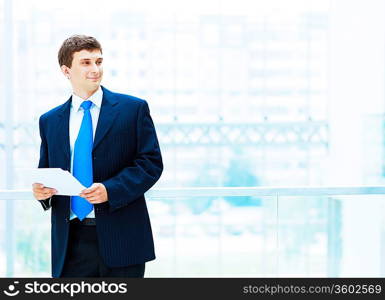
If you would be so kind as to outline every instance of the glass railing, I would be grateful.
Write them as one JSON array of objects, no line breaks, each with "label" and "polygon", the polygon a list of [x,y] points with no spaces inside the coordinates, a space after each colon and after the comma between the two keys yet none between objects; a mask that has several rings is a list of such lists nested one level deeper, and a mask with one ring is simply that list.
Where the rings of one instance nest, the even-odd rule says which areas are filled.
[{"label": "glass railing", "polygon": [[[179,188],[153,189],[146,194],[155,242],[157,259],[146,264],[146,277],[385,277],[385,186],[355,186],[351,187],[288,187],[224,188]],[[0,231],[0,277],[50,277],[50,213],[43,210],[28,190],[0,191],[0,206],[3,216]]]}]

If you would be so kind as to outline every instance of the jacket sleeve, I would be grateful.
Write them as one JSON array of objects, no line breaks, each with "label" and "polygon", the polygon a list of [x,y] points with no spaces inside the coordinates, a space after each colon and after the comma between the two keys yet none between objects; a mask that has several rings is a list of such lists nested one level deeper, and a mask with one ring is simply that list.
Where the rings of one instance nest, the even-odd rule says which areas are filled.
[{"label": "jacket sleeve", "polygon": [[[46,139],[43,131],[42,118],[43,117],[40,117],[39,122],[39,128],[41,140],[40,152],[40,156],[38,168],[45,168],[49,167],[48,156],[48,152]],[[44,200],[38,200],[41,204],[44,210],[48,210],[51,206],[51,201],[52,197]]]},{"label": "jacket sleeve", "polygon": [[155,184],[160,177],[163,170],[163,164],[159,145],[154,125],[152,120],[147,102],[144,101],[138,111],[137,126],[137,142],[136,157],[132,166],[125,167],[115,176],[103,182],[102,182],[106,188],[108,195],[109,210],[112,212],[131,203],[140,197]]}]

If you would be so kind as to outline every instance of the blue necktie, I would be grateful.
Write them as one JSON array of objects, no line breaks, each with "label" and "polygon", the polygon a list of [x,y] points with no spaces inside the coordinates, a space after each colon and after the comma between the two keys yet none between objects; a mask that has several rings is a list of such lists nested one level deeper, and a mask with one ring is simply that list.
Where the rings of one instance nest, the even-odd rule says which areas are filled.
[{"label": "blue necktie", "polygon": [[[93,141],[93,133],[92,120],[90,110],[92,103],[91,101],[84,101],[81,105],[84,111],[84,113],[78,136],[76,140],[74,148],[73,167],[73,176],[79,180],[86,188],[90,187],[93,183],[92,153]],[[83,198],[79,196],[71,196],[71,208],[74,214],[82,221],[93,209],[93,205]]]}]

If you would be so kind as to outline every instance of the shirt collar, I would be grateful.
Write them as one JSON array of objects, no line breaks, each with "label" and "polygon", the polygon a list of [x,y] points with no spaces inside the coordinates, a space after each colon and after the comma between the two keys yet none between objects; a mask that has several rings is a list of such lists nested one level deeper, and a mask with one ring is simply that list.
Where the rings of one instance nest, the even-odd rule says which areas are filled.
[{"label": "shirt collar", "polygon": [[[87,100],[89,100],[93,102],[93,106],[95,106],[99,108],[101,108],[101,105],[103,96],[103,92],[100,86],[99,87],[95,93],[90,96]],[[80,107],[80,106],[85,100],[78,96],[74,93],[72,93],[72,107],[73,107],[75,111],[79,111]]]}]

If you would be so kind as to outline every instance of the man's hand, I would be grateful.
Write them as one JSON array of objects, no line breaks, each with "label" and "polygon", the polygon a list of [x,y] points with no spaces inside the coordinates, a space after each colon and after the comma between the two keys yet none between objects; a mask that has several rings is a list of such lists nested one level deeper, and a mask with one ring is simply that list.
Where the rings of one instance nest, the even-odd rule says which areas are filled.
[{"label": "man's hand", "polygon": [[97,204],[102,203],[108,201],[108,196],[107,191],[105,187],[102,183],[94,183],[92,186],[82,191],[79,195],[80,196],[84,198],[88,201],[93,204]]},{"label": "man's hand", "polygon": [[57,193],[57,190],[50,188],[44,187],[44,185],[40,183],[34,183],[32,186],[33,190],[33,194],[36,200],[43,200],[47,199],[51,197]]}]

